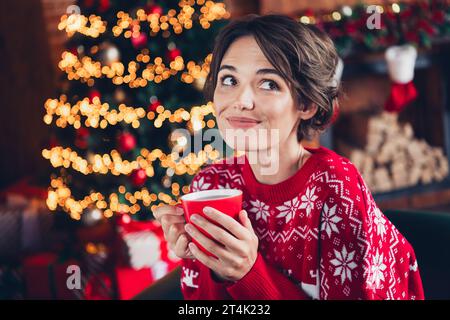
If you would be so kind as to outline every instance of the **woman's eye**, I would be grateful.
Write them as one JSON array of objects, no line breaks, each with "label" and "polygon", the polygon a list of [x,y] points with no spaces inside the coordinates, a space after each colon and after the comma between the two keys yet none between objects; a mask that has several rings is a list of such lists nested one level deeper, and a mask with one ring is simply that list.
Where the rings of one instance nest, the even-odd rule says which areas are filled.
[{"label": "woman's eye", "polygon": [[279,90],[279,86],[274,81],[270,80],[264,80],[261,85],[260,88],[264,89],[265,90]]},{"label": "woman's eye", "polygon": [[234,78],[230,76],[224,76],[222,77],[221,78],[221,83],[226,86],[232,86],[236,84],[236,82]]}]

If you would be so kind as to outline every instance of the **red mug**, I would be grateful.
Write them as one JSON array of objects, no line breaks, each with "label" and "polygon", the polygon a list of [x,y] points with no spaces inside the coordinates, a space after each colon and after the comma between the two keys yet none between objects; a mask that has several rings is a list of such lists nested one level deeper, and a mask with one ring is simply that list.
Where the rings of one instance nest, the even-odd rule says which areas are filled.
[{"label": "red mug", "polygon": [[[202,210],[206,207],[211,207],[238,220],[239,213],[242,209],[242,191],[237,189],[212,189],[210,190],[200,191],[187,194],[182,196],[181,200],[184,211],[186,221],[190,223],[190,218],[193,214],[197,214],[201,216],[215,224],[217,224],[206,216]],[[193,242],[205,253],[210,256],[215,257],[215,256],[200,245],[196,240],[192,239]],[[205,231],[196,225],[194,224],[204,235],[211,239],[213,238]]]}]

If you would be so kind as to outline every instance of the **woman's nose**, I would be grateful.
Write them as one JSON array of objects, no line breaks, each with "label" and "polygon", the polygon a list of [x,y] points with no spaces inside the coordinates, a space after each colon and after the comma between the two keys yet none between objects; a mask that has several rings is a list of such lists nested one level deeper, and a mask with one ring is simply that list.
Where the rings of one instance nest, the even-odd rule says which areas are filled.
[{"label": "woman's nose", "polygon": [[252,109],[254,105],[253,98],[253,93],[251,88],[247,87],[246,88],[242,88],[234,104],[234,107],[240,109],[240,110],[245,109]]}]

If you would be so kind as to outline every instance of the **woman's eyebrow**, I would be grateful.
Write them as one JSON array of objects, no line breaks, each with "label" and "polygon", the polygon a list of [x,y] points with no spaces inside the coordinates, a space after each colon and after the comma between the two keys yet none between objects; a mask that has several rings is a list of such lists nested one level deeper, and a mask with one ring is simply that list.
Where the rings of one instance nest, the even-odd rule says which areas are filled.
[{"label": "woman's eyebrow", "polygon": [[278,70],[269,68],[264,68],[266,69],[260,69],[255,73],[259,75],[260,74],[273,74],[278,76],[282,78],[283,78],[283,77]]},{"label": "woman's eyebrow", "polygon": [[[283,78],[283,77],[278,70],[270,68],[262,68],[264,69],[260,69],[255,73],[259,75],[264,74],[273,74]],[[237,70],[234,66],[230,65],[223,65],[219,68],[219,72],[220,71],[224,69],[227,69],[232,71],[237,72]]]},{"label": "woman's eyebrow", "polygon": [[221,67],[220,65],[219,71],[224,70],[222,69],[227,69],[233,71],[235,71],[236,73],[237,69],[233,66],[229,65],[222,65]]}]

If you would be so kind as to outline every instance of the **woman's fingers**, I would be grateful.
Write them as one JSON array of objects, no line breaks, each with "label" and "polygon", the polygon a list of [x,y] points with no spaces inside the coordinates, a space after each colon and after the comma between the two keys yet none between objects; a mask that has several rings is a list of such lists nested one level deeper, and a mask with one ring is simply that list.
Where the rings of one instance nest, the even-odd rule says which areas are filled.
[{"label": "woman's fingers", "polygon": [[167,205],[162,205],[164,206],[159,207],[154,210],[153,214],[156,220],[160,221],[161,217],[165,215],[170,215],[183,216],[184,214],[184,210],[181,208],[183,207]]},{"label": "woman's fingers", "polygon": [[175,248],[175,245],[177,241],[181,234],[185,234],[186,233],[184,229],[185,224],[183,223],[179,223],[181,224],[173,224],[169,227],[168,232],[166,236],[166,239],[173,248]]},{"label": "woman's fingers", "polygon": [[186,258],[193,259],[194,257],[190,250],[188,246],[189,242],[189,237],[185,234],[181,234],[178,239],[176,243],[174,248],[174,252],[178,257],[182,258]]},{"label": "woman's fingers", "polygon": [[237,221],[229,215],[225,214],[214,208],[210,207],[205,207],[204,210],[205,215],[210,219],[216,222],[227,230],[231,233],[237,238],[242,240],[247,238],[248,233],[248,229],[242,225]]},{"label": "woman's fingers", "polygon": [[191,237],[195,239],[200,245],[208,251],[213,254],[217,257],[221,259],[231,260],[231,253],[226,250],[223,246],[213,240],[212,240],[207,237],[199,230],[192,224],[186,224],[185,229]]},{"label": "woman's fingers", "polygon": [[199,215],[195,214],[191,218],[192,223],[198,226],[205,231],[210,235],[217,241],[227,247],[235,251],[240,251],[241,247],[241,242],[235,237],[227,231],[221,227],[217,226]]},{"label": "woman's fingers", "polygon": [[162,216],[160,221],[165,235],[166,233],[167,235],[169,229],[171,225],[176,224],[184,223],[186,222],[184,216],[165,215],[163,216]]}]

